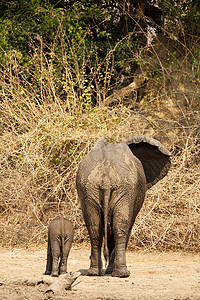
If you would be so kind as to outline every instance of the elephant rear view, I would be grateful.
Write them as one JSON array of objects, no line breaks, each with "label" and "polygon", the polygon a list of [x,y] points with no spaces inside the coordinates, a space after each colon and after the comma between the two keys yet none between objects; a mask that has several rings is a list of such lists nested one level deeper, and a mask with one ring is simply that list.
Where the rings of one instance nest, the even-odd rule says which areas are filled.
[{"label": "elephant rear view", "polygon": [[162,144],[152,138],[140,135],[121,143],[113,144],[108,142],[107,138],[101,138],[97,141],[89,154],[84,157],[79,166],[76,179],[77,189],[81,204],[83,215],[90,238],[91,246],[91,262],[87,275],[103,275],[102,267],[101,252],[104,236],[104,255],[106,260],[109,259],[109,264],[106,270],[107,273],[117,277],[126,277],[130,275],[126,265],[126,250],[132,227],[136,217],[142,206],[145,196],[146,189],[151,186],[166,175],[170,166],[170,153]]},{"label": "elephant rear view", "polygon": [[[65,274],[67,271],[67,262],[69,253],[72,243],[74,235],[74,229],[72,223],[68,220],[62,217],[57,217],[51,221],[48,228],[48,240],[47,257],[47,261],[45,275],[57,276],[60,274]],[[59,261],[60,258],[60,263]]]}]

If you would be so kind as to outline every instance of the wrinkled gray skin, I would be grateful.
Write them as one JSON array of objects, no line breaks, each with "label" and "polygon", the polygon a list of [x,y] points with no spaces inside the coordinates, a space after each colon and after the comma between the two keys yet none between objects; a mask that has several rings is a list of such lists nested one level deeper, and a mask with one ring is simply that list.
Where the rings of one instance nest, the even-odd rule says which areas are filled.
[{"label": "wrinkled gray skin", "polygon": [[[74,229],[72,223],[68,220],[62,217],[57,217],[51,221],[49,225],[48,232],[48,238],[47,259],[46,270],[44,274],[46,275],[57,276],[60,274],[66,274],[67,272],[67,262],[69,253],[73,239],[74,235]],[[60,263],[59,261],[60,258]]]},{"label": "wrinkled gray skin", "polygon": [[104,258],[110,261],[105,273],[118,277],[128,277],[130,273],[127,268],[126,263],[126,250],[132,227],[136,217],[142,206],[145,196],[146,189],[150,187],[166,175],[170,166],[170,153],[164,146],[155,139],[142,135],[138,135],[124,142],[117,144],[110,144],[106,138],[101,138],[97,141],[89,154],[85,156],[79,166],[76,181],[77,189],[81,204],[84,219],[89,233],[91,245],[91,256],[90,267],[86,275],[103,275],[102,267],[101,252],[103,237],[104,235]]}]

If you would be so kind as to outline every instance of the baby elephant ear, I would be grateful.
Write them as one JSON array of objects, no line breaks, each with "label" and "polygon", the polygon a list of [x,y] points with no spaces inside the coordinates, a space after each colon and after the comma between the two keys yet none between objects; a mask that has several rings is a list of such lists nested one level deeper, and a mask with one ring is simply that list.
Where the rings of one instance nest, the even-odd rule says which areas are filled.
[{"label": "baby elephant ear", "polygon": [[158,141],[150,137],[143,135],[136,135],[129,139],[124,142],[129,146],[129,147],[132,152],[141,162],[143,166],[146,177],[147,188],[149,188],[166,175],[170,167],[171,161],[170,162],[171,155],[169,151]]}]

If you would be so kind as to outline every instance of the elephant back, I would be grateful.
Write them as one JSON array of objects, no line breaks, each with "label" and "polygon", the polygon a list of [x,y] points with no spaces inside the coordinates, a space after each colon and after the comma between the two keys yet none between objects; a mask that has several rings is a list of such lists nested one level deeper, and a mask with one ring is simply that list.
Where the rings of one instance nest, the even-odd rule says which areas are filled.
[{"label": "elephant back", "polygon": [[[111,188],[115,188],[120,185],[123,180],[130,181],[130,183],[135,184],[137,180],[138,161],[140,165],[140,163],[129,151],[127,145],[122,143],[114,144],[108,142],[104,142],[108,139],[102,138],[99,144],[98,140],[92,149],[83,159],[79,165],[77,176],[78,180],[84,184],[86,184],[86,182],[90,182],[97,186],[98,185],[104,187],[108,185]],[[129,175],[132,174],[132,176]]]}]

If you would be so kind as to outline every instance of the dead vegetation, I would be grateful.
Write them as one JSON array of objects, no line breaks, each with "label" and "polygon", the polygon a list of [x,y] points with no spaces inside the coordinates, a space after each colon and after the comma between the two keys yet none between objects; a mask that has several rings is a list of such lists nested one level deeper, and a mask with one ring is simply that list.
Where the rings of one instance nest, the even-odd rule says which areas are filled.
[{"label": "dead vegetation", "polygon": [[[137,134],[144,134],[152,136],[160,141],[171,151],[173,156],[171,169],[167,176],[148,191],[145,203],[137,219],[132,231],[129,247],[134,250],[140,249],[149,250],[170,250],[199,251],[200,243],[200,161],[199,112],[200,106],[199,67],[188,49],[173,48],[167,48],[168,43],[164,40],[158,47],[156,43],[150,57],[141,56],[140,74],[145,78],[145,92],[140,102],[136,96],[139,90],[126,94],[125,100],[120,96],[115,103],[115,107],[104,106],[105,98],[97,107],[79,105],[79,100],[76,94],[71,89],[70,98],[65,102],[55,95],[52,78],[47,78],[41,85],[41,97],[26,90],[27,82],[23,82],[22,71],[17,64],[17,57],[11,57],[12,61],[4,70],[1,75],[0,108],[1,119],[0,128],[0,184],[0,224],[1,246],[26,246],[47,242],[47,226],[50,220],[57,215],[64,215],[74,223],[75,229],[75,243],[88,243],[88,237],[76,193],[75,180],[77,166],[83,156],[87,154],[96,139],[102,136],[107,136],[112,142],[119,142]],[[42,64],[41,69],[45,74],[50,73],[48,66]],[[42,94],[45,88],[46,97]]]}]

